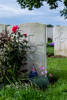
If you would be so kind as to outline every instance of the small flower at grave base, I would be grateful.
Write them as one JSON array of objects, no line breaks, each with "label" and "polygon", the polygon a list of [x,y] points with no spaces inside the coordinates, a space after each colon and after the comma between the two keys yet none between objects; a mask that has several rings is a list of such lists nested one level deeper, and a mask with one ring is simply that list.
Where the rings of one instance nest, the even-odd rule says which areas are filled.
[{"label": "small flower at grave base", "polygon": [[24,33],[24,36],[27,37],[27,33]]},{"label": "small flower at grave base", "polygon": [[45,73],[43,72],[40,73],[43,75],[45,75]]},{"label": "small flower at grave base", "polygon": [[47,74],[47,70],[45,70],[45,74]]},{"label": "small flower at grave base", "polygon": [[46,68],[41,66],[40,69],[40,70],[44,70]]},{"label": "small flower at grave base", "polygon": [[49,77],[53,77],[53,73],[52,75],[50,72]]},{"label": "small flower at grave base", "polygon": [[16,34],[16,33],[19,28],[16,24],[15,26],[12,27],[12,32]]}]

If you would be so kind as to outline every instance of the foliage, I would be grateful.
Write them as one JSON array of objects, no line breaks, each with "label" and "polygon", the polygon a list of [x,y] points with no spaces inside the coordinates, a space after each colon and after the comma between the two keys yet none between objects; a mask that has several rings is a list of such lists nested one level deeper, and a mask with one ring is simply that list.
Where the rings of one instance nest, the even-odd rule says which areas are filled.
[{"label": "foliage", "polygon": [[24,85],[19,84],[21,85],[16,85],[12,84],[10,85],[9,85],[3,88],[0,92],[0,100],[44,100],[45,96],[43,92],[38,90],[32,86]]},{"label": "foliage", "polygon": [[31,10],[34,8],[32,7],[37,8],[39,8],[44,5],[43,4],[44,1],[48,3],[49,4],[51,9],[59,7],[58,6],[58,1],[62,1],[60,0],[18,0],[16,1],[20,3],[18,4],[20,4],[22,8],[26,8],[27,7]]},{"label": "foliage", "polygon": [[51,73],[49,73],[47,74],[48,78],[50,84],[56,84],[54,83],[58,81],[58,77],[55,76]]},{"label": "foliage", "polygon": [[48,43],[51,43],[52,41],[52,39],[50,38],[48,38]]},{"label": "foliage", "polygon": [[64,18],[67,19],[67,7],[65,8],[61,11],[60,10],[61,16],[62,16],[66,17]]},{"label": "foliage", "polygon": [[32,79],[32,84],[33,84],[37,87],[44,90],[49,84],[48,78],[43,75],[43,76],[36,77]]},{"label": "foliage", "polygon": [[3,82],[7,81],[11,82],[12,80],[13,82],[18,79],[18,73],[21,67],[25,67],[23,66],[26,65],[27,57],[27,50],[29,49],[28,42],[26,39],[26,38],[25,34],[20,35],[22,34],[19,32],[17,25],[16,27],[13,27],[15,28],[11,30],[15,31],[9,35],[7,32],[7,34],[2,36],[0,40],[0,47],[1,55],[0,59],[1,57],[0,62],[1,62],[0,69],[1,77]]},{"label": "foliage", "polygon": [[48,23],[47,27],[53,27],[53,25],[49,24]]},{"label": "foliage", "polygon": [[66,19],[67,17],[67,0],[18,0],[16,1],[20,4],[21,8],[29,8],[27,9],[32,10],[34,8],[39,8],[44,5],[43,2],[47,2],[47,4],[49,4],[50,9],[55,9],[59,6],[59,2],[62,2],[64,5],[64,7],[62,11],[60,11],[60,12],[63,17],[63,14]]}]

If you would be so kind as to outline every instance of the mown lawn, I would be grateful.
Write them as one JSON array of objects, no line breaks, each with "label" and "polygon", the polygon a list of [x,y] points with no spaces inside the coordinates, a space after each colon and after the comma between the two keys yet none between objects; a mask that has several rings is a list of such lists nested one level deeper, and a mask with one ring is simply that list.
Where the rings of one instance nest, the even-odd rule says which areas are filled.
[{"label": "mown lawn", "polygon": [[33,88],[33,86],[26,87],[28,86],[25,87],[27,88],[22,88],[21,85],[18,89],[18,86],[14,86],[8,87],[4,89],[4,87],[0,92],[0,100],[67,100],[67,58],[47,58],[47,66],[48,72],[49,72],[53,73],[57,78],[58,76],[58,81],[53,85],[51,85],[45,90],[44,91],[36,89],[37,88]]},{"label": "mown lawn", "polygon": [[47,58],[47,67],[48,71],[49,71],[51,72],[57,76],[62,79],[66,79],[67,81],[67,58],[63,58],[59,57],[61,58]]},{"label": "mown lawn", "polygon": [[48,66],[47,67],[49,72],[52,72],[57,78],[58,76],[58,80],[54,85],[50,86],[49,87],[45,93],[47,94],[46,98],[48,98],[45,100],[67,100],[67,58],[48,58],[47,60],[47,64]]}]

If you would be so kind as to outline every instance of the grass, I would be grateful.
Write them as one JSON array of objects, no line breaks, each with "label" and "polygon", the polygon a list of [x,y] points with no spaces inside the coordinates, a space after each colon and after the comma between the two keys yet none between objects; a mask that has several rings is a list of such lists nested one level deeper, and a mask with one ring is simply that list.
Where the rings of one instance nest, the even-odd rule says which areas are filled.
[{"label": "grass", "polygon": [[47,44],[47,49],[46,47],[47,53],[48,58],[50,56],[54,56],[54,47],[49,46],[49,42],[50,43],[53,41],[49,41]]},{"label": "grass", "polygon": [[50,86],[46,92],[47,97],[48,99],[46,100],[67,100],[67,58],[48,58],[47,63],[48,66],[47,67],[49,72],[53,73],[57,78],[58,76],[58,81],[52,86]]},{"label": "grass", "polygon": [[52,47],[48,46],[47,51],[47,55],[50,56],[54,56],[54,47]]},{"label": "grass", "polygon": [[[32,86],[20,86],[22,85],[16,86],[12,85],[2,89],[0,92],[0,100],[67,100],[67,58],[51,58],[51,57],[49,58],[48,56],[47,61],[47,68],[49,73],[53,73],[54,76],[58,77],[58,80],[55,84],[51,85],[45,90],[44,91],[40,90],[37,89]],[[54,50],[50,51],[53,52],[53,51]],[[51,49],[50,47],[49,49]]]},{"label": "grass", "polygon": [[60,78],[65,79],[67,80],[67,58],[47,58],[47,68],[49,71],[50,72],[51,72]]},{"label": "grass", "polygon": [[4,88],[0,91],[0,100],[40,100],[38,99],[43,100],[44,100],[45,96],[43,91],[39,91],[39,93],[37,89],[32,87],[33,86],[27,86],[29,87],[25,86],[24,87],[22,86],[16,86],[18,85],[14,86],[13,84],[9,86]]}]

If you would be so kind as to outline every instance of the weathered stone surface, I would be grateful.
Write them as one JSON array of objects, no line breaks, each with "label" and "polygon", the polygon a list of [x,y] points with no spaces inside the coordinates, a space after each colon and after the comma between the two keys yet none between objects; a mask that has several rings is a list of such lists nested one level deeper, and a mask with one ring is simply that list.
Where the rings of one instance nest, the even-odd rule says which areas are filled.
[{"label": "weathered stone surface", "polygon": [[36,68],[40,68],[38,67],[42,66],[46,67],[46,58],[45,60],[46,56],[46,26],[44,24],[34,23],[29,23],[27,24],[23,24],[19,25],[20,29],[23,34],[26,33],[28,34],[28,38],[29,44],[30,44],[32,49],[31,50],[29,54],[28,55],[28,65],[27,66],[29,69],[30,70],[32,65],[34,64]]},{"label": "weathered stone surface", "polygon": [[7,27],[7,32],[10,34],[12,31],[12,26],[10,25],[8,26]]},{"label": "weathered stone surface", "polygon": [[6,29],[6,25],[4,24],[0,24],[0,33],[5,33]]},{"label": "weathered stone surface", "polygon": [[54,26],[53,35],[53,40],[55,44],[54,49],[54,55],[57,56],[57,55],[60,56],[58,55],[62,56],[66,56],[67,58],[67,26],[56,26],[55,28]]},{"label": "weathered stone surface", "polygon": [[0,24],[0,33],[4,33],[4,35],[7,31],[7,28],[10,26],[6,24]]}]

